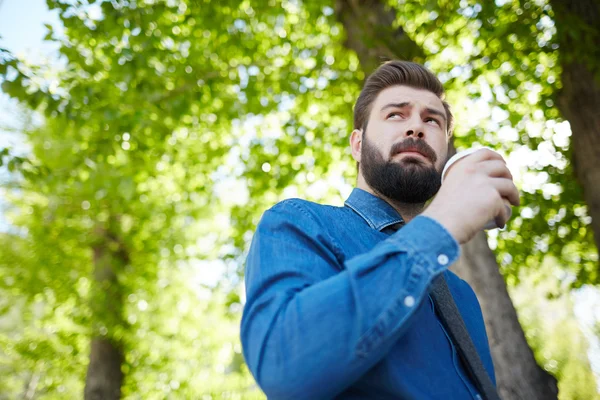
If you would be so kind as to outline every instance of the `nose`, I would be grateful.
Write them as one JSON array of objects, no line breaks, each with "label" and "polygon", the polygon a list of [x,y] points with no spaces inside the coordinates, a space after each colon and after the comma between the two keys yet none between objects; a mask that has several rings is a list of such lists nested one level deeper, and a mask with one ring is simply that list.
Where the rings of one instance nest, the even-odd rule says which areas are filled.
[{"label": "nose", "polygon": [[423,138],[425,134],[424,133],[423,123],[420,118],[411,118],[408,125],[406,127],[405,136],[410,136],[414,137]]},{"label": "nose", "polygon": [[406,131],[406,136],[415,136],[419,138],[423,138],[424,137],[424,133],[420,130],[417,131],[410,129]]}]

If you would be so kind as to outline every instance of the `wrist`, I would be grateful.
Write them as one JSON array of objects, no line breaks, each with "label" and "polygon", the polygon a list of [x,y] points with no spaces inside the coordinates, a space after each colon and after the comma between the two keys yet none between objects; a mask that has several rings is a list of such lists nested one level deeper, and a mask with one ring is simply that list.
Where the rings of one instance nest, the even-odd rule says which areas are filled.
[{"label": "wrist", "polygon": [[463,238],[460,230],[452,213],[442,211],[434,208],[432,210],[429,206],[421,215],[432,219],[441,225],[458,243],[463,244]]}]

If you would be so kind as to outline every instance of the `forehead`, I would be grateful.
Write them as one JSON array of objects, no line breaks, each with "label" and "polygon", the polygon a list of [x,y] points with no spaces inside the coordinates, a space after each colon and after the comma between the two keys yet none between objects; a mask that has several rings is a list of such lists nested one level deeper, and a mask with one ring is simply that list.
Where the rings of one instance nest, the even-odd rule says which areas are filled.
[{"label": "forehead", "polygon": [[445,113],[444,107],[441,99],[437,97],[434,93],[427,90],[414,88],[406,86],[399,85],[389,87],[380,92],[373,105],[372,112],[379,112],[380,109],[386,105],[392,103],[401,103],[408,102],[418,104],[422,106],[438,109],[440,111]]}]

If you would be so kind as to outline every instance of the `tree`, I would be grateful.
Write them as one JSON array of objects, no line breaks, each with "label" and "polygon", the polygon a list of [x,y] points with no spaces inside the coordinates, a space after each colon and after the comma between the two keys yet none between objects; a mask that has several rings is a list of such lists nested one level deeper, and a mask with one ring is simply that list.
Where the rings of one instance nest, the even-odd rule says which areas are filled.
[{"label": "tree", "polygon": [[559,398],[564,399],[597,399],[600,395],[587,357],[588,346],[573,314],[573,305],[571,293],[565,290],[569,285],[559,278],[561,271],[556,259],[548,257],[541,268],[533,270],[522,271],[521,283],[515,288],[510,288],[510,293],[515,305],[519,311],[520,321],[526,333],[528,341],[536,351],[536,360],[557,378],[559,385]]},{"label": "tree", "polygon": [[[87,5],[55,2],[50,5],[60,10],[67,34],[60,51],[69,63],[60,78],[61,87],[57,94],[52,87],[35,87],[39,70],[9,59],[2,72],[18,73],[4,82],[4,90],[46,114],[46,125],[29,135],[33,148],[33,158],[51,172],[29,177],[19,184],[21,213],[13,223],[27,227],[34,251],[40,258],[34,270],[23,264],[7,264],[23,293],[33,298],[43,288],[48,288],[59,304],[76,301],[76,317],[91,338],[90,355],[85,392],[85,398],[120,398],[128,349],[134,341],[130,333],[138,331],[127,318],[127,298],[141,290],[153,293],[160,261],[186,259],[180,250],[187,242],[186,235],[201,234],[194,226],[204,213],[218,212],[218,208],[203,208],[196,205],[206,201],[210,187],[209,175],[220,161],[219,154],[225,154],[226,144],[219,138],[228,116],[221,114],[222,120],[212,120],[214,109],[236,110],[223,90],[218,103],[209,97],[176,97],[192,83],[200,96],[207,88],[197,82],[202,79],[218,81],[213,66],[203,61],[194,64],[195,73],[188,72],[182,62],[185,44],[176,51],[167,50],[158,35],[143,35],[138,45],[135,30],[123,32],[125,16],[121,5],[103,4],[104,18],[98,22],[89,18]],[[166,5],[151,10],[156,14],[148,15],[149,7],[141,7],[134,21],[151,31],[155,15],[167,19],[173,26],[185,18],[185,9]],[[210,138],[211,157],[206,157],[204,144],[208,138],[180,150],[176,142],[187,136],[187,129],[212,131],[216,136]],[[70,288],[81,284],[88,277],[94,277],[89,291],[74,297]],[[27,219],[24,209],[33,209],[34,219]],[[146,59],[132,57],[135,51],[144,52]],[[197,41],[196,54],[202,53],[202,41]],[[94,31],[106,34],[106,40],[101,40]],[[220,90],[217,81],[209,90]],[[50,258],[42,254],[53,248]],[[112,51],[123,55],[113,59]],[[146,69],[137,68],[137,63],[144,64]]]},{"label": "tree", "polygon": [[600,116],[598,112],[600,106],[600,4],[594,0],[574,2],[556,0],[551,2],[554,12],[557,34],[557,42],[560,47],[559,59],[562,70],[561,76],[562,88],[556,93],[557,105],[565,119],[569,121],[573,133],[572,138],[573,147],[572,156],[576,177],[583,188],[584,196],[591,219],[591,226],[594,233],[596,248],[600,250],[600,191],[596,185],[600,180],[600,156],[595,150],[600,144]]}]

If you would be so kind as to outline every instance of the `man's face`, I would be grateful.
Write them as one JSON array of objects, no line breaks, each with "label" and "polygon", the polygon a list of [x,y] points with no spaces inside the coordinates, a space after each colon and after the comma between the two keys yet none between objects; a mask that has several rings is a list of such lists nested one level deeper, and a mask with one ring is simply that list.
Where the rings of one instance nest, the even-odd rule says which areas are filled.
[{"label": "man's face", "polygon": [[375,100],[371,111],[367,128],[362,134],[360,162],[360,170],[366,182],[372,189],[393,200],[415,204],[424,203],[436,194],[440,187],[440,175],[447,156],[448,137],[446,131],[447,116],[441,100],[433,92],[404,86],[393,86],[382,91]]}]

